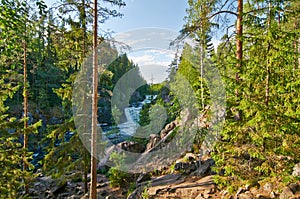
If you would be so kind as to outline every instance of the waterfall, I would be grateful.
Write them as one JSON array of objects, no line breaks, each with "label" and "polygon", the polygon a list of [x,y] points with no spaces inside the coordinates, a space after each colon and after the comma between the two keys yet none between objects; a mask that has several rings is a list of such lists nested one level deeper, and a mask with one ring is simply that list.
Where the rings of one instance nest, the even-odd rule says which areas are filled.
[{"label": "waterfall", "polygon": [[[157,95],[146,95],[146,98],[142,101],[137,103],[137,105],[135,106],[126,107],[124,110],[126,119],[127,121],[118,125],[117,127],[119,130],[118,136],[117,134],[113,134],[105,135],[114,143],[118,143],[123,141],[127,139],[126,138],[130,137],[134,135],[136,131],[139,126],[139,116],[140,112],[142,109],[143,105],[151,103],[155,98],[156,100]],[[104,134],[109,133],[109,131],[104,131]],[[113,127],[109,128],[107,129],[112,129]]]}]

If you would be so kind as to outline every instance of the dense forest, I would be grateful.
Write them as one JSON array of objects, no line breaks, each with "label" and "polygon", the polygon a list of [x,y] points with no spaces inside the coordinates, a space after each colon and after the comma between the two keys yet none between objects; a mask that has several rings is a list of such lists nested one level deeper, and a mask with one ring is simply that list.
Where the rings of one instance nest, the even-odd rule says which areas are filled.
[{"label": "dense forest", "polygon": [[[119,138],[121,133],[117,125],[126,122],[125,106],[111,107],[113,92],[120,102],[124,100],[128,92],[125,88],[118,93],[114,93],[118,80],[131,70],[135,79],[130,79],[122,88],[130,87],[130,82],[145,82],[143,86],[134,91],[129,100],[130,107],[136,107],[151,96],[150,101],[141,105],[136,135],[142,135],[146,130],[154,133],[171,124],[177,125],[176,121],[183,121],[192,115],[192,111],[183,110],[182,103],[187,103],[190,110],[199,109],[194,118],[203,117],[208,121],[204,126],[198,125],[190,152],[198,155],[204,147],[203,141],[213,125],[215,111],[221,111],[220,128],[214,128],[217,140],[213,146],[206,150],[207,154],[214,162],[212,169],[214,182],[221,189],[234,193],[242,186],[271,183],[279,190],[291,183],[298,183],[300,178],[300,2],[296,0],[231,0],[189,0],[185,18],[185,23],[175,40],[170,42],[170,47],[184,43],[182,52],[175,55],[168,69],[168,76],[164,82],[157,84],[147,84],[142,75],[138,65],[128,58],[128,54],[118,52],[117,47],[111,43],[112,37],[110,32],[95,32],[95,23],[101,25],[111,18],[123,16],[118,9],[127,5],[122,0],[102,0],[109,3],[109,7],[102,7],[102,1],[78,0],[59,0],[49,8],[43,0],[1,0],[0,7],[0,171],[0,198],[33,198],[34,185],[40,176],[50,176],[54,179],[60,179],[59,183],[67,186],[67,181],[82,182],[82,196],[90,190],[89,181],[98,177],[93,177],[93,159],[90,148],[85,146],[78,132],[83,131],[91,135],[93,125],[91,111],[95,112],[98,122],[115,145],[122,142],[133,143],[146,151],[152,136],[131,136]],[[100,62],[111,57],[114,61],[99,71],[99,78],[94,86],[93,78],[81,76],[89,89],[97,87],[97,110],[92,109],[92,99],[86,89],[81,102],[74,102],[74,90],[80,73],[95,54],[94,48],[98,45],[101,49]],[[116,164],[98,168],[96,172],[107,176],[112,187],[126,187],[128,196],[136,187],[137,175],[122,171],[121,167],[129,160],[120,153],[114,153],[110,157]],[[86,111],[82,118],[88,120],[81,126],[76,126],[74,103]],[[189,134],[189,127],[182,131],[177,126],[166,139],[166,144],[178,134]],[[159,121],[163,116],[158,107],[166,107],[166,121]],[[188,83],[195,97],[195,102],[186,93]],[[166,169],[156,169],[151,175],[167,174]],[[220,44],[216,45],[212,40],[217,34],[220,38]],[[188,39],[193,40],[193,45],[183,42]],[[175,164],[174,159],[167,167],[173,168]],[[52,198],[64,198],[55,194]],[[91,190],[96,185],[91,182]],[[224,103],[227,107],[217,106]],[[95,198],[92,192],[89,197]],[[216,73],[220,75],[218,80]]]}]

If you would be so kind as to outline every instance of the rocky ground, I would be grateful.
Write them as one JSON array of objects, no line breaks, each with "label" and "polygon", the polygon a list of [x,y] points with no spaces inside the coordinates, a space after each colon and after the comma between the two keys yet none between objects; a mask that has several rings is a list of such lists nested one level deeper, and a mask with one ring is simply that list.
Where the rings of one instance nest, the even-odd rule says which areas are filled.
[{"label": "rocky ground", "polygon": [[[152,175],[145,173],[139,175],[135,184],[135,189],[129,187],[125,188],[111,187],[108,178],[104,175],[98,173],[97,180],[98,180],[97,189],[99,199],[137,199],[141,198],[158,199],[176,198],[179,199],[206,199],[210,198],[239,199],[267,199],[271,198],[288,199],[300,199],[300,183],[292,183],[280,190],[276,189],[276,185],[271,183],[261,184],[257,184],[254,186],[241,187],[234,195],[230,194],[225,190],[220,190],[213,180],[214,173],[210,170],[214,162],[209,156],[200,157],[188,152],[185,156],[175,162],[173,169],[169,168],[165,172],[161,172],[165,175]],[[36,179],[30,191],[30,197],[35,199],[54,198],[65,198],[72,199],[79,198],[83,199],[88,198],[88,194],[84,194],[84,186],[83,182],[75,182],[73,177],[65,178],[61,178],[55,180],[48,176],[41,176]],[[130,141],[117,144],[118,149],[126,150],[132,152],[146,154],[160,147],[164,146],[172,132],[179,123],[175,121],[169,124],[157,135],[150,135],[149,142],[146,146]],[[300,163],[294,167],[293,175],[300,176]],[[205,127],[205,122],[199,120],[199,124]],[[117,150],[115,145],[111,150]]]},{"label": "rocky ground", "polygon": [[[172,174],[168,174],[156,176],[151,176],[148,174],[141,174],[137,180],[135,189],[128,192],[129,188],[111,187],[109,183],[109,179],[104,175],[98,174],[98,178],[97,190],[99,199],[137,199],[141,198],[158,199],[176,198],[177,199],[206,199],[210,198],[239,199],[269,199],[273,198],[286,199],[300,199],[300,183],[292,183],[285,187],[280,191],[275,189],[276,184],[267,183],[263,185],[258,184],[254,186],[242,187],[234,195],[230,195],[226,190],[220,190],[213,180],[213,176],[209,168],[204,165],[211,165],[211,158],[202,163],[206,169],[198,169],[194,171],[188,170],[192,173],[188,174],[185,172],[175,172]],[[40,199],[48,198],[75,199],[87,199],[88,195],[84,193],[83,183],[60,179],[54,180],[50,177],[38,177],[32,189],[30,189],[30,194],[31,198]],[[198,172],[204,172],[200,176]],[[177,166],[179,167],[181,163],[179,162]]]}]

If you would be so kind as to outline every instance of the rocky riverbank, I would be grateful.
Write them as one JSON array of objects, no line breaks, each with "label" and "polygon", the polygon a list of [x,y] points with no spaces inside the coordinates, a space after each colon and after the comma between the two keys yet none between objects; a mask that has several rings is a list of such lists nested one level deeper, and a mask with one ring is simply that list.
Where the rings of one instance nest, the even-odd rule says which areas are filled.
[{"label": "rocky riverbank", "polygon": [[[276,198],[283,199],[293,199],[300,198],[300,183],[286,183],[287,186],[279,188],[277,182],[256,182],[239,188],[237,192],[231,193],[228,190],[219,188],[213,179],[215,174],[211,169],[214,165],[214,161],[207,152],[205,155],[195,154],[189,152],[172,162],[171,166],[156,168],[157,172],[139,173],[132,174],[133,183],[129,186],[111,187],[109,179],[105,174],[98,174],[97,179],[98,180],[97,189],[99,199],[137,199],[141,198],[158,199],[176,198],[189,199],[204,199],[213,198],[236,199],[253,199],[257,198],[262,199]],[[88,198],[88,194],[84,190],[84,184],[80,175],[73,172],[58,179],[52,179],[51,177],[40,174],[40,177],[36,178],[30,191],[30,197],[35,199],[50,198],[79,198],[83,199]],[[174,121],[168,124],[157,134],[150,134],[147,145],[132,141],[124,141],[113,146],[109,149],[105,159],[99,163],[99,170],[106,166],[109,160],[112,152],[120,153],[124,151],[140,154],[141,158],[136,160],[138,162],[143,162],[149,153],[160,149],[168,144],[177,128],[186,121],[184,117],[181,121]],[[206,122],[205,117],[200,117],[195,119],[196,123],[202,128],[208,128],[210,124]],[[293,175],[300,177],[300,164],[296,164],[293,171]],[[145,164],[142,166],[150,166]]]}]

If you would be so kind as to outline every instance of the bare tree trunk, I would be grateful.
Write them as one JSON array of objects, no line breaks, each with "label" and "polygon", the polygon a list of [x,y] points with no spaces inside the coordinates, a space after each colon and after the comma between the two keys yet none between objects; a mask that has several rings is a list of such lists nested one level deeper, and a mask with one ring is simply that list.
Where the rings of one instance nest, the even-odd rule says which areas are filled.
[{"label": "bare tree trunk", "polygon": [[267,64],[266,70],[267,74],[266,79],[266,85],[265,98],[265,102],[266,106],[268,106],[269,100],[269,82],[270,76],[269,61]]},{"label": "bare tree trunk", "polygon": [[[24,119],[24,123],[23,146],[24,150],[23,159],[23,171],[26,171],[28,166],[27,163],[26,157],[27,155],[26,151],[28,147],[28,137],[26,129],[28,128],[28,100],[27,81],[27,50],[26,41],[24,38],[23,45],[23,68],[23,94],[24,102],[23,106],[24,116],[23,114]],[[25,193],[28,193],[28,186],[26,180],[27,179],[24,179],[25,187]]]},{"label": "bare tree trunk", "polygon": [[[81,57],[82,70],[85,70],[86,65],[84,64],[83,63],[86,56],[86,39],[87,35],[86,20],[86,13],[85,6],[86,8],[85,0],[82,0],[82,6],[80,12],[80,18],[82,25],[83,42],[82,47],[82,59]],[[87,125],[88,115],[86,99],[87,99],[87,93],[84,92],[83,95],[83,106],[85,117],[83,118],[84,120],[83,129],[86,134],[88,131]],[[88,179],[87,179],[89,164],[84,161],[83,165],[84,181],[84,193],[87,193],[88,191]],[[88,152],[84,152],[84,159],[89,159],[86,157]]]},{"label": "bare tree trunk", "polygon": [[[293,41],[294,45],[294,54],[295,52],[294,58],[295,56],[294,65],[294,70],[299,69],[300,69],[300,57],[298,57],[300,53],[300,36],[299,38],[295,38],[294,43]],[[294,29],[296,30],[298,27],[298,23],[296,22],[294,22]]]},{"label": "bare tree trunk", "polygon": [[[300,52],[300,36],[298,39],[298,49],[297,56],[299,56]],[[298,69],[300,69],[300,57],[298,57]]]},{"label": "bare tree trunk", "polygon": [[86,23],[86,19],[85,0],[82,0],[82,12],[81,10],[80,16],[82,23],[83,40],[83,59],[85,58],[86,52],[86,39],[87,35],[86,31],[87,33]]},{"label": "bare tree trunk", "polygon": [[88,191],[88,182],[87,177],[88,171],[86,170],[88,170],[85,166],[84,171],[84,193],[87,193]]},{"label": "bare tree trunk", "polygon": [[[268,58],[268,55],[267,57],[266,71],[266,75],[265,92],[265,105],[268,106],[269,102],[269,89],[270,73],[270,62]],[[271,27],[272,13],[272,5],[270,1],[269,4],[269,12],[268,27],[269,31],[271,31]],[[270,50],[270,44],[268,41],[267,54],[267,56]]]},{"label": "bare tree trunk", "polygon": [[[236,30],[237,34],[236,41],[236,53],[237,65],[238,69],[240,69],[242,65],[243,49],[243,45],[242,41],[243,31],[242,21],[243,15],[243,0],[238,0],[238,6],[237,11],[238,9],[237,17]],[[236,75],[236,79],[237,83],[240,79],[239,74],[237,71]],[[238,97],[238,89],[236,89],[236,94]]]},{"label": "bare tree trunk", "polygon": [[202,108],[204,111],[204,95],[203,76],[204,59],[204,41],[201,41],[202,45],[201,43],[200,49],[201,53],[200,54],[201,58],[200,56],[200,68],[201,66],[200,70],[201,82],[200,81],[201,93],[201,98]]},{"label": "bare tree trunk", "polygon": [[96,199],[97,197],[97,192],[96,188],[97,180],[97,158],[96,160],[97,154],[97,115],[98,87],[98,68],[97,43],[97,23],[98,19],[97,6],[97,0],[94,0],[94,23],[93,32],[94,30],[93,37],[93,88],[92,109],[92,125],[91,146],[91,181],[90,198],[92,199]]},{"label": "bare tree trunk", "polygon": [[[269,102],[269,90],[270,74],[270,62],[271,61],[267,60],[266,71],[266,77],[265,92],[265,105],[268,106]],[[270,44],[268,44],[268,53],[270,49]]]},{"label": "bare tree trunk", "polygon": [[[28,167],[26,158],[27,154],[26,151],[28,147],[28,137],[27,133],[28,123],[28,99],[27,80],[27,47],[26,38],[27,24],[26,26],[27,21],[27,17],[26,15],[25,22],[23,44],[23,109],[24,113],[23,115],[24,121],[24,125],[23,144],[24,153],[23,156],[23,170],[25,173]],[[28,194],[28,186],[26,176],[24,179],[24,185],[25,183],[24,189],[25,187],[25,193]],[[27,3],[25,0],[26,6],[27,8]]]}]

